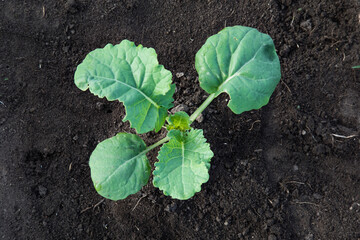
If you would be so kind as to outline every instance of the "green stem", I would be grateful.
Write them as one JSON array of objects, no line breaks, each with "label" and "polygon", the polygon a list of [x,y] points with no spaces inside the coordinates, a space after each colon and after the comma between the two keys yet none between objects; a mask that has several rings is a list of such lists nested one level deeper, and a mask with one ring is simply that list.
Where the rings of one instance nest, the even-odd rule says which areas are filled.
[{"label": "green stem", "polygon": [[166,142],[170,140],[170,138],[168,137],[166,137],[157,142],[152,145],[149,146],[143,151],[147,152],[153,149]]},{"label": "green stem", "polygon": [[193,122],[201,113],[216,97],[216,95],[217,94],[213,93],[208,96],[208,97],[200,106],[190,117],[190,122]]},{"label": "green stem", "polygon": [[[208,97],[200,106],[190,117],[190,122],[193,122],[201,113],[215,98],[217,94],[213,93],[208,96]],[[148,146],[142,153],[146,153],[155,148],[161,145],[170,140],[170,139],[167,135],[166,137],[157,142],[152,145]]]}]

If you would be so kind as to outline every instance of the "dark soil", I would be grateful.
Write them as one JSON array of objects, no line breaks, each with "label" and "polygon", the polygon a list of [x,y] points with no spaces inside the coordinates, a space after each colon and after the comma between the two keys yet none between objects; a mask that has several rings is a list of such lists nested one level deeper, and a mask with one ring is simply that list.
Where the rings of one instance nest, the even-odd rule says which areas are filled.
[{"label": "dark soil", "polygon": [[[0,233],[1,239],[269,239],[360,239],[360,70],[350,68],[360,64],[360,5],[358,0],[280,0],[206,1],[176,0],[172,1],[108,0],[87,1],[83,0],[23,0],[2,0],[0,4]],[[73,84],[73,75],[76,67],[90,50],[104,46],[109,42],[115,44],[126,38],[139,44],[156,49],[160,63],[172,72],[177,86],[174,105],[185,104],[191,114],[207,95],[199,86],[194,65],[194,56],[208,37],[228,26],[243,25],[257,28],[273,38],[281,61],[282,78],[268,105],[259,110],[236,115],[225,105],[229,96],[223,95],[214,101],[204,113],[204,120],[193,125],[202,129],[215,155],[212,161],[210,179],[191,200],[181,201],[166,197],[149,183],[140,192],[121,201],[104,200],[93,188],[87,160],[98,142],[122,132],[134,132],[127,122],[123,123],[124,109],[121,103],[99,99],[88,92],[82,92]],[[165,132],[159,134],[151,133],[142,136],[147,144],[152,144],[164,136]],[[152,164],[156,161],[157,150],[147,154]],[[175,74],[183,72],[184,76],[177,78]]]}]

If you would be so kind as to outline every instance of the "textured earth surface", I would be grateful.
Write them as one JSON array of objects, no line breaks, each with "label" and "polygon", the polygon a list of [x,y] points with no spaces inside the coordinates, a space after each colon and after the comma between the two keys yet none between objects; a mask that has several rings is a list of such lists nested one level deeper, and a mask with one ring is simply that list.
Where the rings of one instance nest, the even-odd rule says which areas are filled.
[{"label": "textured earth surface", "polygon": [[[0,7],[0,239],[270,239],[360,239],[360,71],[351,67],[360,64],[360,3],[356,0],[280,0],[204,1],[176,0],[172,1],[106,0],[89,1],[81,0],[34,0],[14,1],[2,0]],[[177,84],[174,106],[183,105],[190,114],[200,105],[207,95],[199,86],[194,64],[195,55],[207,38],[225,27],[235,25],[243,25],[256,28],[272,37],[281,61],[282,78],[268,105],[259,110],[236,115],[226,106],[228,95],[221,95],[204,112],[202,121],[194,123],[195,127],[202,128],[215,155],[211,162],[210,179],[194,197],[186,201],[174,200],[165,196],[150,183],[138,193],[120,201],[105,200],[95,192],[91,182],[88,159],[98,142],[122,132],[134,132],[127,122],[123,123],[124,108],[120,102],[109,102],[77,89],[73,82],[73,72],[89,51],[104,46],[109,42],[115,44],[126,38],[139,44],[156,49],[160,63],[173,73],[173,81]],[[149,146],[167,134],[163,130],[160,134],[150,133],[141,136]],[[148,156],[152,165],[156,161],[157,151],[152,151]]]}]

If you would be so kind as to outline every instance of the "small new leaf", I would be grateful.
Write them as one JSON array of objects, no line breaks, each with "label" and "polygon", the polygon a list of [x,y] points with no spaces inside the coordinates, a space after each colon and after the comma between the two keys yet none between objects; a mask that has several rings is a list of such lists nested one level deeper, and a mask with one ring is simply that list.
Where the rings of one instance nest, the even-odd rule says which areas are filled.
[{"label": "small new leaf", "polygon": [[171,115],[166,119],[168,123],[167,128],[168,131],[172,130],[176,130],[185,131],[191,129],[190,125],[191,123],[189,117],[189,116],[186,112],[180,111],[181,112],[177,112],[172,115]]},{"label": "small new leaf", "polygon": [[136,135],[127,133],[120,133],[115,136],[99,143],[91,155],[89,163],[91,171],[91,177],[96,190],[99,194],[106,198],[113,200],[125,199],[128,195],[133,194],[140,190],[148,181],[151,170],[149,162],[146,156],[146,146],[142,139]]},{"label": "small new leaf", "polygon": [[75,83],[77,87],[84,91],[88,89],[95,95],[101,97],[106,97],[109,101],[118,100],[124,103],[126,110],[126,116],[123,121],[129,120],[131,125],[139,133],[145,133],[152,130],[159,131],[163,125],[167,116],[167,110],[173,106],[172,101],[172,96],[175,90],[175,85],[171,84],[172,78],[172,74],[161,65],[158,64],[157,55],[154,49],[150,48],[145,48],[141,45],[137,46],[134,43],[124,39],[120,44],[116,45],[108,44],[102,49],[97,49],[89,53],[81,64],[77,68],[75,75]]},{"label": "small new leaf", "polygon": [[200,86],[206,91],[211,94],[213,93],[217,96],[223,92],[229,93],[231,99],[228,104],[231,110],[237,114],[254,109],[258,109],[268,103],[269,99],[281,77],[280,64],[273,42],[270,36],[259,32],[256,29],[242,26],[226,27],[217,34],[211,36],[201,48],[196,55],[195,64],[196,69],[199,75]]},{"label": "small new leaf", "polygon": [[203,131],[194,129],[184,132],[177,130],[171,130],[168,134],[170,141],[162,146],[158,156],[159,161],[155,163],[155,169],[153,173],[154,177],[153,182],[154,186],[162,190],[165,195],[169,195],[173,198],[183,200],[191,198],[195,193],[201,191],[201,184],[202,184],[208,181],[209,177],[208,171],[210,167],[210,161],[213,155],[209,145],[203,135]]}]

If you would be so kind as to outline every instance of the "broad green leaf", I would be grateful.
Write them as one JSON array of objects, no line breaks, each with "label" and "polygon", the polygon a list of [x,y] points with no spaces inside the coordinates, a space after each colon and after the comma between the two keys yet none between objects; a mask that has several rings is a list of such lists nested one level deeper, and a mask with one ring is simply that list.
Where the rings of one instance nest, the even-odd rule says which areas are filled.
[{"label": "broad green leaf", "polygon": [[207,182],[209,178],[208,171],[210,167],[210,161],[213,155],[209,145],[203,135],[203,131],[193,129],[187,132],[182,132],[178,130],[171,130],[168,134],[170,141],[162,146],[158,156],[159,161],[155,163],[156,168],[153,173],[154,177],[153,182],[154,186],[163,191],[165,195],[169,195],[173,198],[183,200],[191,198],[195,193],[201,191],[201,184]]},{"label": "broad green leaf", "polygon": [[254,109],[258,109],[268,103],[270,97],[279,81],[281,76],[279,60],[272,40],[269,35],[261,33],[253,28],[238,26],[225,28],[217,34],[210,37],[201,48],[196,55],[195,64],[196,69],[199,75],[200,86],[206,91],[211,94],[213,93],[217,96],[223,92],[228,93],[231,99],[228,104],[231,110],[237,114]]},{"label": "broad green leaf", "polygon": [[136,135],[125,133],[118,133],[117,135],[104,141],[99,143],[91,155],[89,164],[91,171],[91,177],[96,190],[99,194],[106,198],[113,200],[125,199],[128,195],[138,192],[148,181],[151,170],[149,162],[146,156],[146,146],[142,139]]},{"label": "broad green leaf", "polygon": [[190,121],[189,116],[186,112],[180,111],[181,112],[177,112],[172,115],[171,115],[166,119],[168,123],[167,128],[168,131],[173,130],[178,130],[183,131],[188,130],[191,128],[190,125],[191,124]]},{"label": "broad green leaf", "polygon": [[77,68],[75,75],[75,83],[77,87],[84,91],[88,89],[94,94],[101,98],[106,97],[109,101],[118,100],[124,103],[126,110],[126,116],[123,121],[129,120],[130,124],[139,133],[144,133],[152,130],[159,131],[163,125],[167,116],[167,110],[173,106],[172,101],[172,96],[175,90],[175,86],[171,84],[172,78],[171,72],[165,69],[163,65],[159,65],[156,52],[153,48],[145,48],[141,45],[137,46],[134,43],[124,39],[120,44],[116,45],[108,44],[102,49],[97,49],[89,53],[81,64]]}]

